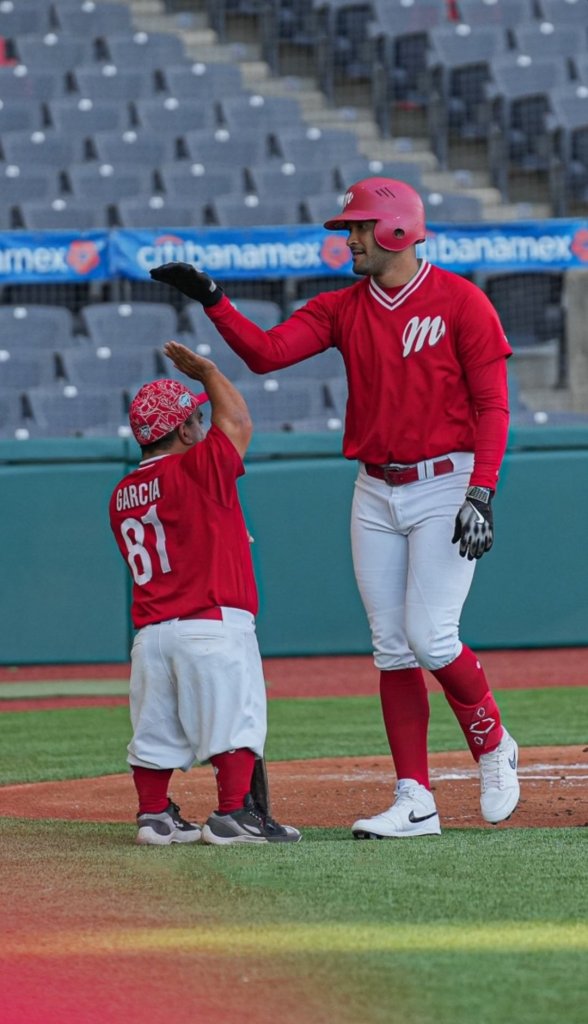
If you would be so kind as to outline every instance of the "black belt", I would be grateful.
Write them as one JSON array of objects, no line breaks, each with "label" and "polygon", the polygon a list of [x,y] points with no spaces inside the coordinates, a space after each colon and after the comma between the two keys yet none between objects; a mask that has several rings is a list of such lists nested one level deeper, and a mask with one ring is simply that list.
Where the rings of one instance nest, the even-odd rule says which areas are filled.
[{"label": "black belt", "polygon": [[[396,466],[383,466],[371,464],[365,464],[366,473],[371,477],[385,481],[390,486],[399,486],[418,481],[420,479],[418,465],[402,467]],[[450,458],[444,458],[433,463],[433,476],[435,477],[453,472],[454,468],[454,464]]]}]

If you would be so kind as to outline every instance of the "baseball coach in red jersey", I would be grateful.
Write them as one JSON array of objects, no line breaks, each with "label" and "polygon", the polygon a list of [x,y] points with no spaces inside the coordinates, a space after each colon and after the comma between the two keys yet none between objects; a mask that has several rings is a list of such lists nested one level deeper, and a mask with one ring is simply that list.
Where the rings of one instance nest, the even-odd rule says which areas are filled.
[{"label": "baseball coach in red jersey", "polygon": [[506,446],[509,417],[506,361],[512,353],[496,311],[476,285],[417,256],[416,246],[426,238],[424,207],[418,192],[399,180],[374,177],[354,183],[345,194],[342,210],[324,224],[328,230],[345,231],[358,283],[314,297],[283,322],[265,332],[238,312],[212,278],[186,263],[169,263],[150,271],[153,279],[168,283],[202,304],[221,335],[254,372],[265,373],[289,366],[334,346],[342,353],[349,385],[342,453],[359,464],[351,511],[351,538],[354,572],[370,626],[376,667],[380,670],[381,707],[396,774],[395,800],[388,810],[356,821],[351,828],[356,839],[438,835],[442,828],[429,781],[427,741],[429,706],[423,668],[437,678],[480,770],[480,812],[487,822],[498,823],[512,815],[519,801],[518,746],[506,729],[479,659],[459,638],[460,618],[478,559],[491,548],[494,537],[492,502]]},{"label": "baseball coach in red jersey", "polygon": [[[110,522],[117,544],[132,574],[132,620],[137,631],[131,651],[130,710],[133,733],[127,752],[139,803],[137,843],[151,845],[198,842],[215,845],[297,841],[302,837],[294,827],[280,825],[254,801],[251,791],[256,762],[263,759],[267,717],[266,690],[255,628],[258,601],[248,535],[235,484],[244,471],[243,459],[253,431],[245,399],[211,361],[172,341],[166,344],[163,351],[186,376],[202,383],[207,391],[195,394],[179,380],[163,379],[144,384],[130,404],[129,421],[143,454],[139,465],[119,482],[110,499]],[[167,792],[174,769],[187,770],[196,762],[213,764],[220,804],[202,827],[184,819]],[[211,400],[211,427],[205,433],[201,405]]]}]

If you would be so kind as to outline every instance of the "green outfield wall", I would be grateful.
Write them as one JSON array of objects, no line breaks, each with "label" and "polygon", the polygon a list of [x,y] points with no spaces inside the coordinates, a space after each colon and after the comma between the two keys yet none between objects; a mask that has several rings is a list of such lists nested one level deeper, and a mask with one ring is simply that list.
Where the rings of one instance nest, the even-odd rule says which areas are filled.
[{"label": "green outfield wall", "polygon": [[[2,541],[0,588],[0,665],[91,662],[126,662],[132,637],[128,574],[109,531],[106,503],[116,482],[137,459],[135,443],[122,439],[0,441],[0,530]],[[256,436],[247,457],[247,473],[239,485],[248,526],[255,540],[253,552],[260,593],[258,636],[264,657],[370,653],[369,633],[352,574],[349,537],[349,515],[356,466],[340,457],[340,435],[280,435]],[[492,552],[480,561],[463,615],[463,640],[479,649],[588,645],[588,427],[513,427],[495,502],[496,540]]]}]

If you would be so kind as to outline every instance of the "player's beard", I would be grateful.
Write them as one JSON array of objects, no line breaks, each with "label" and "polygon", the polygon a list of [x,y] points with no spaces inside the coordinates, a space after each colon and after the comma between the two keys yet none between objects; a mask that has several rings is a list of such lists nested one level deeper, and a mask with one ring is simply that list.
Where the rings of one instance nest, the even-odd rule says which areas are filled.
[{"label": "player's beard", "polygon": [[383,250],[379,250],[371,253],[363,252],[358,254],[353,260],[352,269],[355,274],[359,276],[368,276],[377,277],[384,274],[389,265],[389,253]]}]

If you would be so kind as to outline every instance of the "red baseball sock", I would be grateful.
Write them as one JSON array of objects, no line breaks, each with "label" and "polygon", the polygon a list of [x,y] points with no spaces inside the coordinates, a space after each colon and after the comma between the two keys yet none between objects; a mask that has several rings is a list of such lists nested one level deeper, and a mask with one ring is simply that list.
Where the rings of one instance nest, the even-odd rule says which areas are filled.
[{"label": "red baseball sock", "polygon": [[210,760],[213,766],[215,774],[219,801],[218,813],[229,813],[243,807],[244,797],[250,791],[251,781],[255,759],[255,754],[248,748],[241,748],[212,756]]},{"label": "red baseball sock", "polygon": [[428,768],[427,739],[429,716],[429,704],[426,686],[422,670],[418,667],[380,672],[380,698],[385,727],[398,779],[413,779],[430,790]]},{"label": "red baseball sock", "polygon": [[498,745],[502,737],[502,729],[500,712],[495,700],[490,691],[484,671],[475,654],[468,648],[464,646],[461,653],[453,662],[441,669],[431,671],[443,688],[447,700],[454,713],[466,739],[473,756],[477,762],[481,755],[493,751]]},{"label": "red baseball sock", "polygon": [[139,804],[139,814],[148,813],[161,813],[167,806],[169,802],[168,791],[169,782],[173,773],[173,769],[151,769],[140,766],[132,765],[133,779],[138,796]]}]

